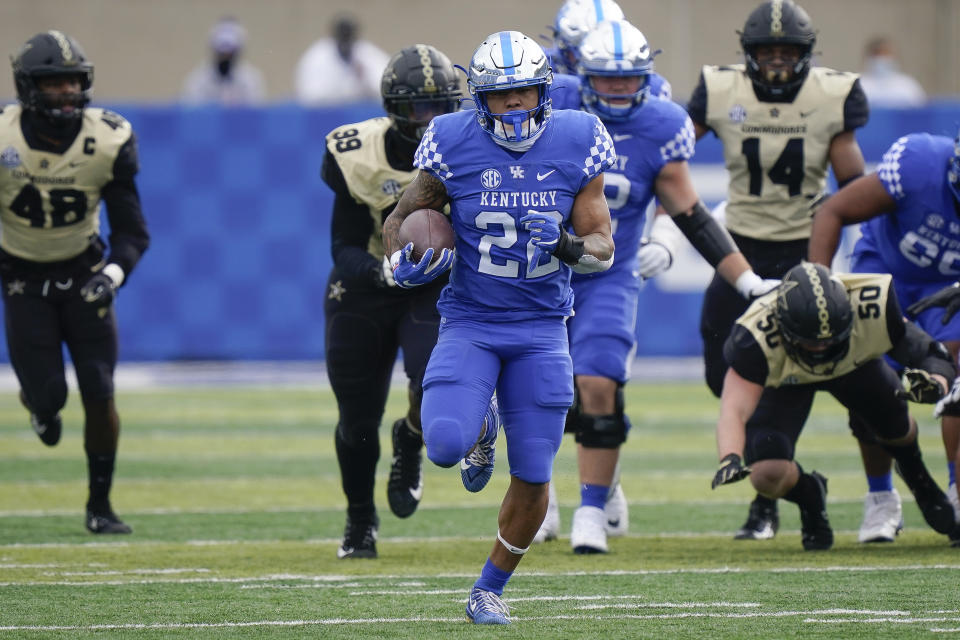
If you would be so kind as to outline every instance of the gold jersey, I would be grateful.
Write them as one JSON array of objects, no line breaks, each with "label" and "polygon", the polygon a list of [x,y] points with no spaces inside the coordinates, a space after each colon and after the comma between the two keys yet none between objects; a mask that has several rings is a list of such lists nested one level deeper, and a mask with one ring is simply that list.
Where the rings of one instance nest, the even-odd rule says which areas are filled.
[{"label": "gold jersey", "polygon": [[811,224],[811,204],[826,188],[829,146],[834,136],[844,131],[844,106],[858,75],[813,66],[793,102],[763,102],[758,99],[743,64],[726,66],[704,66],[703,75],[707,97],[705,123],[723,143],[725,163],[730,179],[726,209],[726,226],[735,233],[755,239],[778,241],[796,240],[809,237]]},{"label": "gold jersey", "polygon": [[379,261],[384,255],[382,236],[383,212],[392,209],[400,199],[403,191],[416,177],[418,170],[405,171],[392,168],[386,156],[385,145],[385,136],[391,125],[389,117],[380,117],[357,123],[344,125],[333,130],[326,137],[327,148],[339,167],[350,194],[357,202],[366,205],[373,222],[373,230],[367,248],[368,252]]},{"label": "gold jersey", "polygon": [[114,164],[121,148],[132,136],[132,127],[123,117],[100,108],[84,108],[81,127],[72,145],[63,154],[29,148],[21,128],[22,107],[16,105],[5,107],[0,116],[0,247],[9,254],[33,262],[52,262],[73,258],[87,249],[93,236],[99,236],[101,189],[113,179]]},{"label": "gold jersey", "polygon": [[803,368],[788,356],[783,346],[775,311],[776,301],[776,291],[769,293],[755,301],[736,322],[749,331],[766,356],[768,374],[764,386],[771,387],[822,382],[846,375],[865,363],[888,352],[893,346],[888,330],[887,317],[887,302],[893,277],[888,274],[855,273],[843,274],[838,273],[833,276],[840,280],[847,290],[853,311],[853,323],[848,353],[835,365],[828,365],[823,373],[815,373]]}]

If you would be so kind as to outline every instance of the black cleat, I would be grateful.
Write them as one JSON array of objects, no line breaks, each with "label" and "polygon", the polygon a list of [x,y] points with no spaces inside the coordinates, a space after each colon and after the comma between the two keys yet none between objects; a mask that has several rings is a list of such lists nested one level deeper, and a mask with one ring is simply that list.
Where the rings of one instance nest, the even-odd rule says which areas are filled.
[{"label": "black cleat", "polygon": [[30,413],[30,423],[32,428],[44,444],[51,447],[55,445],[59,442],[62,432],[62,421],[59,414],[54,415],[52,418],[41,420],[33,411],[28,403],[22,389],[19,395],[21,403]]},{"label": "black cleat", "polygon": [[951,547],[960,548],[960,525],[958,525],[952,532],[948,534],[951,545]]},{"label": "black cleat", "polygon": [[377,558],[376,542],[379,523],[378,517],[374,513],[372,519],[368,518],[362,520],[358,519],[353,520],[348,513],[343,541],[337,551],[337,557],[341,559],[352,558]]},{"label": "black cleat", "polygon": [[108,505],[105,509],[92,509],[88,507],[86,513],[86,528],[91,532],[95,534],[128,534],[132,533],[131,527],[121,521]]},{"label": "black cleat", "polygon": [[827,517],[826,509],[827,479],[815,470],[808,474],[814,479],[820,490],[820,495],[816,505],[809,507],[800,506],[802,542],[804,549],[808,551],[827,550],[831,548],[834,540],[833,532]]},{"label": "black cleat", "polygon": [[422,456],[421,451],[423,443],[421,436],[412,432],[408,427],[405,419],[401,418],[394,423],[392,430],[393,458],[387,486],[388,503],[392,512],[399,518],[407,518],[415,512],[423,494]]},{"label": "black cleat", "polygon": [[776,502],[770,507],[758,498],[751,503],[747,520],[735,534],[733,539],[742,540],[761,540],[774,538],[779,526],[779,517]]},{"label": "black cleat", "polygon": [[957,527],[954,510],[952,505],[946,495],[938,486],[922,463],[917,468],[908,478],[904,473],[900,463],[895,463],[895,469],[910,489],[927,523],[937,532],[943,534],[951,534]]}]

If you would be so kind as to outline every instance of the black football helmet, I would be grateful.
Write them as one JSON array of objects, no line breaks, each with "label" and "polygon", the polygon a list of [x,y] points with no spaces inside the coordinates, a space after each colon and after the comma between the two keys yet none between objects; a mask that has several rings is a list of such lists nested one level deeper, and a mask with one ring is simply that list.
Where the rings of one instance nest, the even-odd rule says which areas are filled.
[{"label": "black football helmet", "polygon": [[[769,96],[776,97],[793,93],[798,90],[809,72],[816,36],[811,20],[806,11],[791,0],[768,0],[750,13],[740,34],[740,43],[744,53],[747,73],[759,91]],[[798,45],[801,50],[800,59],[794,66],[788,78],[765,77],[755,56],[756,48],[761,45]]]},{"label": "black football helmet", "polygon": [[829,269],[821,265],[808,262],[803,262],[788,271],[777,291],[776,304],[776,315],[785,349],[790,357],[806,370],[818,374],[829,374],[849,350],[853,319],[853,312],[845,286],[838,280],[832,278]]},{"label": "black football helmet", "polygon": [[[13,73],[18,99],[24,108],[43,116],[55,124],[80,119],[84,107],[90,102],[93,82],[93,66],[77,42],[72,38],[57,30],[51,30],[36,35],[29,39],[12,60]],[[79,78],[81,91],[72,98],[53,97],[42,92],[37,85],[38,78],[73,74]],[[62,108],[69,104],[75,108],[69,111]]]},{"label": "black football helmet", "polygon": [[398,133],[407,140],[419,143],[427,127],[434,116],[459,110],[461,92],[458,78],[450,59],[432,45],[417,44],[399,51],[389,61],[382,76],[381,91],[384,107],[392,120]]}]

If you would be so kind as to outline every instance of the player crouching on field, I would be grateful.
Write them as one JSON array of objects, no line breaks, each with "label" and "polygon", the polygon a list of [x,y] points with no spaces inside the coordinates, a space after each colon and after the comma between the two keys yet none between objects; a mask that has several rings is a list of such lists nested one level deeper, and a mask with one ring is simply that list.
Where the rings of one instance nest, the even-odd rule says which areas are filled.
[{"label": "player crouching on field", "polygon": [[[889,274],[834,274],[822,265],[804,262],[789,270],[779,288],[755,301],[737,321],[723,351],[730,366],[724,381],[717,431],[720,466],[712,482],[713,488],[749,477],[757,491],[768,498],[784,498],[799,505],[804,550],[826,550],[833,545],[833,533],[826,514],[827,479],[815,471],[807,473],[793,459],[795,445],[818,390],[827,390],[849,411],[849,425],[858,438],[873,439],[894,457],[899,473],[910,489],[928,524],[939,533],[951,534],[956,526],[952,506],[924,466],[917,441],[917,423],[908,415],[907,400],[934,404],[947,392],[948,382],[956,376],[956,368],[944,347],[902,316]],[[893,369],[881,358],[885,353],[906,366],[902,385]]]}]

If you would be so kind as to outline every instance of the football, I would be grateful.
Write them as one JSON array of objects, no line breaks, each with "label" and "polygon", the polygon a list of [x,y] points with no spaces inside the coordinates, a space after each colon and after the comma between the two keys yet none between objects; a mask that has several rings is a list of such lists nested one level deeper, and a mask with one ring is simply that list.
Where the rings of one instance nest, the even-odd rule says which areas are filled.
[{"label": "football", "polygon": [[434,248],[434,258],[445,248],[454,249],[454,231],[448,217],[439,211],[428,209],[419,209],[409,214],[402,223],[399,232],[399,236],[402,246],[413,243],[412,261],[419,262],[427,248]]}]

